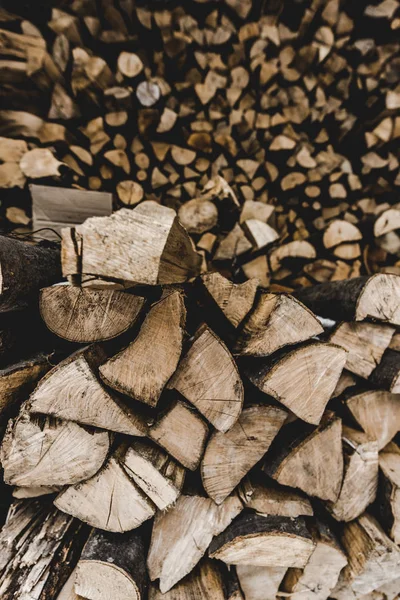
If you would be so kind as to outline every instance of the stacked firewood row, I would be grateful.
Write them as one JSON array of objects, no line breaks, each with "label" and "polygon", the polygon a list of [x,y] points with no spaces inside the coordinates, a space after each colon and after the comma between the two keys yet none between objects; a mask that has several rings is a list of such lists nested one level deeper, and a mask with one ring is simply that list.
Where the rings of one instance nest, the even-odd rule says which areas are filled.
[{"label": "stacked firewood row", "polygon": [[[41,11],[19,0],[6,2],[0,14],[0,77],[2,109],[0,113],[0,186],[4,191],[1,208],[3,225],[27,233],[31,222],[29,183],[54,184],[85,190],[114,192],[114,207],[131,207],[144,200],[152,200],[184,212],[190,229],[209,262],[237,259],[246,272],[288,288],[372,274],[381,270],[398,274],[400,253],[398,193],[400,182],[398,141],[400,136],[399,7],[395,0],[374,0],[367,4],[337,0],[302,0],[297,2],[237,0],[173,2],[134,2],[130,0],[82,0],[40,3]],[[220,184],[211,182],[220,176],[231,187],[242,212],[242,221],[217,219],[216,208],[207,203]],[[273,233],[257,222],[273,226],[282,244],[268,264],[265,259],[265,244],[274,242]],[[250,257],[247,236],[258,254]]]},{"label": "stacked firewood row", "polygon": [[[203,261],[174,210],[151,201],[62,230],[61,260],[57,245],[36,245],[1,237],[8,251],[0,254],[3,277],[0,306],[38,309],[53,341],[58,338],[61,346],[33,361],[10,365],[0,373],[2,389],[2,423],[11,414],[0,450],[5,482],[13,491],[14,501],[0,535],[0,595],[3,600],[162,599],[276,600],[282,597],[316,600],[395,600],[400,589],[400,341],[400,277],[389,272],[302,288],[293,295],[269,291],[253,278],[237,284],[216,271],[203,273]],[[17,253],[20,271],[10,268]]]}]

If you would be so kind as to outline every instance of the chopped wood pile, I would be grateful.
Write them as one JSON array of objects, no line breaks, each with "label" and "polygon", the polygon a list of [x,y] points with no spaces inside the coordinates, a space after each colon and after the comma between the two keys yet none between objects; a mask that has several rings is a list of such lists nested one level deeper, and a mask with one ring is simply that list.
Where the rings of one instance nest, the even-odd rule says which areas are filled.
[{"label": "chopped wood pile", "polygon": [[383,272],[400,274],[400,175],[398,142],[400,138],[400,11],[397,0],[371,0],[367,3],[336,0],[259,1],[239,0],[140,1],[126,0],[43,0],[34,3],[5,0],[0,11],[0,187],[2,191],[0,218],[3,232],[13,228],[18,236],[47,227],[43,205],[39,215],[31,212],[30,184],[56,185],[79,192],[74,203],[78,206],[80,189],[114,193],[114,208],[132,207],[146,198],[175,209],[209,266],[227,264],[243,277],[257,277],[290,290],[302,286]]},{"label": "chopped wood pile", "polygon": [[[264,288],[256,278],[236,283],[217,271],[204,272],[204,262],[174,209],[151,200],[62,229],[61,251],[53,242],[34,244],[0,236],[1,264],[5,284],[0,295],[0,309],[7,315],[39,312],[49,339],[32,358],[8,365],[0,373],[1,399],[0,425],[5,431],[0,451],[5,485],[12,488],[13,501],[0,536],[0,597],[4,600],[164,600],[278,600],[282,598],[318,600],[395,600],[400,592],[400,350],[400,276],[383,273],[300,288],[293,295]],[[20,269],[13,269],[16,252]]]},{"label": "chopped wood pile", "polygon": [[400,600],[400,169],[400,6],[397,0],[346,2],[342,0],[219,0],[3,0],[0,11],[0,232],[0,302],[0,525],[0,599],[13,600]]}]

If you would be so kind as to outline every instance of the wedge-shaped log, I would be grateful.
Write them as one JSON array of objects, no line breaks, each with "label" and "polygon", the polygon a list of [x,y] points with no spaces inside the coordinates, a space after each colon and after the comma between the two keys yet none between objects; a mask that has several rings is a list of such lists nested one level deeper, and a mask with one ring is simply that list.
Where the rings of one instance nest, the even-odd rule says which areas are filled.
[{"label": "wedge-shaped log", "polygon": [[364,276],[346,280],[334,281],[298,290],[293,294],[317,315],[340,321],[361,321],[370,319],[395,325],[400,325],[400,276],[389,274],[378,273],[370,277]]},{"label": "wedge-shaped log", "polygon": [[243,591],[245,599],[254,600],[275,600],[281,583],[288,568],[282,567],[254,566],[245,564],[241,564],[236,566],[237,575],[240,582],[240,587]]},{"label": "wedge-shaped log", "polygon": [[346,524],[341,535],[341,542],[347,554],[348,563],[343,572],[343,580],[356,595],[367,594],[387,583],[398,578],[400,566],[400,550],[396,544],[389,539],[375,519],[366,512],[356,520]]},{"label": "wedge-shaped log", "polygon": [[211,437],[206,449],[201,465],[201,474],[204,487],[208,495],[219,505],[223,502],[255,464],[264,456],[288,416],[286,411],[274,406],[258,405],[244,409],[235,425],[226,433],[214,432]]},{"label": "wedge-shaped log", "polygon": [[344,469],[343,483],[336,503],[328,502],[326,506],[334,518],[339,521],[351,521],[361,515],[364,511],[374,500],[376,496],[378,481],[378,443],[362,432],[343,426],[343,441]]},{"label": "wedge-shaped log", "polygon": [[336,220],[331,222],[324,232],[323,241],[325,248],[330,249],[344,243],[350,243],[362,240],[362,235],[359,229],[354,225],[344,220]]},{"label": "wedge-shaped log", "polygon": [[342,347],[347,351],[347,355],[345,367],[349,371],[364,378],[368,378],[379,363],[389,345],[395,330],[394,328],[383,324],[376,324],[361,322],[341,323],[330,337],[330,342],[334,343]]},{"label": "wedge-shaped log", "polygon": [[175,502],[179,496],[184,482],[185,474],[185,470],[179,465],[165,452],[148,441],[135,440],[131,444],[120,462],[126,472],[143,492],[149,497],[160,510],[165,510]]},{"label": "wedge-shaped log", "polygon": [[200,416],[188,407],[185,403],[178,400],[173,402],[165,412],[160,415],[154,425],[151,426],[148,433],[149,437],[162,447],[170,454],[181,464],[185,467],[191,470],[196,470],[203,454],[206,441],[208,434],[208,426]]},{"label": "wedge-shaped log", "polygon": [[379,454],[379,483],[378,490],[377,505],[380,522],[389,536],[396,544],[400,545],[400,450],[398,446],[392,442]]},{"label": "wedge-shaped log", "polygon": [[195,251],[188,235],[179,222],[175,211],[152,201],[145,201],[133,209],[121,209],[109,217],[94,217],[86,220],[82,225],[62,230],[62,263],[64,276],[89,275],[113,280],[118,279],[132,283],[154,285],[179,283],[199,274],[201,262],[201,257]]},{"label": "wedge-shaped log", "polygon": [[152,502],[146,497],[126,473],[116,456],[112,456],[104,466],[93,476],[80,484],[68,487],[58,495],[54,502],[59,509],[94,527],[108,531],[122,533],[136,528],[154,515],[156,509]]},{"label": "wedge-shaped log", "polygon": [[59,511],[51,503],[34,500],[25,500],[13,503],[10,508],[6,522],[0,533],[0,569],[1,573],[0,588],[0,597],[4,600],[54,600],[68,577],[80,555],[83,546],[87,538],[87,529],[84,525]]},{"label": "wedge-shaped log", "polygon": [[171,589],[175,584],[192,571],[205,553],[211,542],[212,538],[225,530],[232,521],[243,510],[243,504],[237,495],[233,494],[218,507],[211,499],[196,495],[181,495],[174,506],[166,512],[158,512],[155,518],[147,563],[150,578],[152,581],[159,579],[160,591],[164,593]]},{"label": "wedge-shaped log", "polygon": [[9,485],[28,486],[54,486],[75,484],[92,476],[101,466],[106,458],[110,442],[108,433],[97,430],[89,430],[73,422],[34,416],[23,411],[14,423],[10,423],[1,448],[1,460],[4,470],[4,479]]},{"label": "wedge-shaped log", "polygon": [[288,294],[274,294],[262,292],[257,299],[255,307],[247,317],[242,325],[235,348],[235,352],[242,355],[267,356],[288,345],[295,344],[305,341],[316,335],[323,333],[323,328],[314,315],[304,305]]},{"label": "wedge-shaped log", "polygon": [[30,397],[27,407],[31,413],[41,413],[86,425],[94,426],[99,428],[135,436],[144,436],[146,431],[146,424],[131,409],[116,398],[110,395],[97,378],[95,372],[98,368],[98,363],[106,356],[100,351],[95,348],[91,348],[86,351],[80,351],[63,361],[49,372],[40,382]]},{"label": "wedge-shaped log", "polygon": [[259,515],[243,513],[226,529],[212,541],[209,550],[210,557],[218,559],[228,564],[276,567],[304,567],[314,549],[314,543],[303,518],[292,519],[284,517],[269,516],[265,517]]},{"label": "wedge-shaped log", "polygon": [[285,577],[282,587],[283,590],[290,595],[291,600],[304,600],[305,596],[309,600],[326,600],[329,596],[331,591],[336,586],[340,573],[347,563],[347,559],[338,542],[333,534],[327,526],[318,519],[316,524],[312,529],[313,538],[315,543],[315,548],[303,570],[299,569],[289,569]]},{"label": "wedge-shaped log", "polygon": [[153,305],[148,313],[137,337],[130,345],[100,367],[100,375],[107,384],[117,390],[139,401],[154,407],[157,403],[164,386],[173,374],[177,366],[181,352],[186,313],[182,296],[179,292],[171,292]]},{"label": "wedge-shaped log", "polygon": [[251,381],[263,392],[272,396],[283,404],[302,420],[315,425],[319,424],[326,406],[337,384],[346,360],[346,353],[344,349],[337,345],[321,342],[314,342],[287,352],[282,353],[268,360],[258,359],[247,364],[246,373]]},{"label": "wedge-shaped log", "polygon": [[353,395],[347,398],[345,405],[350,412],[353,418],[369,437],[376,440],[378,444],[378,450],[384,448],[393,438],[400,429],[400,395],[391,393],[386,391],[370,390]]},{"label": "wedge-shaped log", "polygon": [[252,279],[240,284],[236,284],[222,276],[220,273],[215,273],[204,275],[202,279],[203,284],[209,295],[228,320],[234,327],[238,327],[249,312],[253,306],[257,289],[259,283],[257,279]]},{"label": "wedge-shaped log", "polygon": [[300,516],[313,516],[313,509],[309,500],[305,495],[290,488],[281,486],[270,480],[269,482],[255,483],[250,483],[249,498],[246,503],[246,507],[252,509],[262,516],[281,516],[294,518]]},{"label": "wedge-shaped log", "polygon": [[[227,600],[225,583],[218,565],[215,561],[204,559],[194,571],[177,584],[174,588],[164,592],[160,591],[156,584],[151,585],[149,591],[149,600],[199,600],[209,598],[215,600]],[[228,600],[234,600],[232,596],[228,596]],[[237,600],[244,598],[240,596],[235,599]]]},{"label": "wedge-shaped log", "polygon": [[0,416],[4,414],[19,402],[22,402],[31,391],[40,377],[44,375],[51,367],[48,356],[44,354],[40,354],[30,359],[21,361],[6,367],[0,370]]},{"label": "wedge-shaped log", "polygon": [[103,341],[116,337],[129,329],[135,322],[144,304],[144,298],[115,290],[83,288],[66,285],[57,285],[40,290],[40,311],[43,319],[49,329],[58,336],[72,342],[81,343],[89,343]]},{"label": "wedge-shaped log", "polygon": [[394,350],[388,349],[384,354],[380,362],[372,373],[370,379],[373,384],[380,389],[384,389],[396,394],[400,394],[400,352]]},{"label": "wedge-shaped log", "polygon": [[93,530],[90,535],[83,549],[81,557],[75,569],[75,577],[74,590],[78,598],[99,598],[99,586],[101,590],[101,598],[112,598],[116,600],[125,600],[129,598],[133,600],[141,600],[145,598],[147,579],[145,564],[145,551],[143,542],[137,531],[118,534]]},{"label": "wedge-shaped log", "polygon": [[244,393],[243,386],[236,364],[224,343],[204,324],[197,332],[190,348],[179,364],[177,370],[168,384],[169,388],[175,389],[194,405],[218,431],[227,432],[238,419],[242,409]]},{"label": "wedge-shaped log", "polygon": [[34,498],[50,494],[57,493],[61,490],[61,486],[33,486],[31,487],[15,487],[13,490],[13,497],[17,499],[21,499]]},{"label": "wedge-shaped log", "polygon": [[342,434],[342,427],[341,420],[332,413],[326,412],[319,427],[315,429],[305,425],[300,429],[298,423],[294,422],[286,426],[275,440],[266,457],[263,469],[280,484],[301,489],[307,494],[325,500],[336,501],[341,488],[343,471]]},{"label": "wedge-shaped log", "polygon": [[4,236],[0,236],[0,271],[1,275],[0,286],[0,313],[24,308],[32,302],[41,288],[53,284],[61,279],[60,260],[60,253],[58,249],[29,244]]}]

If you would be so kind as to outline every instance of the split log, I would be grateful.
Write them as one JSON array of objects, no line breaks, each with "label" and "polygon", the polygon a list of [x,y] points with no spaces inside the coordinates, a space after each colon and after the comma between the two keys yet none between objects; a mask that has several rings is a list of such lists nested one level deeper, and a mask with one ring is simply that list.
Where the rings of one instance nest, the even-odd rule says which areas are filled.
[{"label": "split log", "polygon": [[217,504],[221,504],[235,488],[254,465],[264,456],[288,416],[285,410],[272,406],[257,405],[243,409],[236,424],[227,433],[217,432],[213,433],[207,446],[201,465],[201,474],[204,487],[207,493]]},{"label": "split log", "polygon": [[196,198],[187,202],[181,206],[178,212],[179,219],[184,228],[191,234],[202,234],[213,229],[218,224],[218,211],[215,204],[207,200],[203,200],[202,198]]},{"label": "split log", "polygon": [[195,567],[207,550],[213,537],[225,530],[232,521],[243,509],[242,503],[237,494],[232,494],[219,507],[210,499],[197,495],[181,495],[174,506],[166,512],[157,514],[155,518],[147,563],[150,578],[152,581],[159,579],[160,592],[165,593],[169,590]]},{"label": "split log", "polygon": [[100,592],[102,597],[111,597],[117,600],[124,600],[128,598],[139,600],[144,599],[147,586],[147,578],[145,566],[145,551],[143,542],[140,535],[136,531],[119,534],[104,532],[93,530],[90,535],[84,547],[79,561],[75,570],[75,577],[74,590],[78,598],[95,598]]},{"label": "split log", "polygon": [[59,494],[54,501],[55,506],[65,513],[69,514],[94,527],[107,531],[121,533],[135,529],[155,514],[156,509],[152,502],[146,497],[126,473],[119,461],[117,455],[112,456],[98,472],[90,478],[74,486],[68,487]]},{"label": "split log", "polygon": [[1,449],[1,460],[4,470],[4,479],[9,485],[28,486],[59,486],[77,483],[90,477],[101,467],[107,455],[109,448],[109,434],[105,432],[85,429],[76,423],[41,417],[35,417],[23,411],[14,423],[10,422]]},{"label": "split log", "polygon": [[356,242],[362,239],[362,235],[359,229],[354,225],[344,220],[333,220],[324,232],[323,237],[323,243],[326,249],[334,248],[344,243]]},{"label": "split log", "polygon": [[203,275],[202,282],[207,292],[217,306],[229,322],[236,328],[240,325],[253,306],[258,285],[258,279],[252,279],[241,284],[236,284],[216,272],[211,274]]},{"label": "split log", "polygon": [[362,514],[367,507],[375,500],[378,484],[378,443],[362,432],[343,426],[343,435],[344,475],[339,497],[335,503],[329,502],[325,505],[336,520],[348,522],[353,520]]},{"label": "split log", "polygon": [[51,368],[50,357],[44,354],[40,354],[30,359],[20,361],[5,368],[0,370],[0,419],[9,411],[20,402],[22,402],[33,389],[37,381]]},{"label": "split log", "polygon": [[343,580],[355,594],[366,594],[397,578],[400,566],[400,550],[386,535],[373,517],[365,513],[358,519],[346,524],[341,536],[341,542],[347,554],[348,563],[343,572]]},{"label": "split log", "polygon": [[307,563],[314,549],[314,543],[302,516],[295,519],[274,516],[264,517],[259,515],[243,513],[232,522],[221,534],[214,538],[209,549],[209,555],[228,564],[276,567],[294,567],[303,568]]},{"label": "split log", "polygon": [[128,475],[137,485],[152,501],[160,510],[165,510],[175,503],[181,492],[183,486],[185,475],[185,470],[179,465],[167,454],[159,448],[147,441],[134,440],[131,444],[120,462]]},{"label": "split log", "polygon": [[[185,325],[186,313],[183,298],[179,291],[167,293],[159,301],[152,306],[144,321],[139,333],[135,340],[126,348],[110,359],[100,367],[100,374],[105,383],[118,391],[153,407],[157,405],[159,398],[164,387],[175,371],[181,354],[183,337],[183,329]],[[153,345],[156,338],[157,344]]]},{"label": "split log", "polygon": [[97,376],[99,363],[104,360],[105,354],[98,348],[90,346],[87,350],[79,351],[60,363],[54,368],[41,380],[28,401],[27,408],[31,413],[39,413],[81,424],[135,436],[143,436],[146,432],[146,426],[143,420],[134,411],[115,396],[111,395],[101,384]]},{"label": "split log", "polygon": [[283,582],[282,589],[289,595],[292,600],[300,600],[306,596],[311,600],[326,600],[332,590],[336,586],[340,573],[347,563],[347,559],[334,535],[326,525],[318,519],[312,530],[315,548],[308,562],[303,569],[289,569]]},{"label": "split log", "polygon": [[16,501],[11,507],[7,520],[0,533],[1,558],[0,563],[0,597],[5,600],[52,600],[56,598],[60,589],[68,578],[87,538],[87,529],[83,524],[60,512],[49,503],[33,500]]},{"label": "split log", "polygon": [[201,460],[208,435],[208,429],[207,425],[201,417],[180,400],[176,400],[158,417],[156,422],[149,429],[148,434],[150,438],[162,447],[170,454],[181,464],[185,467],[191,470],[196,470]]},{"label": "split log", "polygon": [[398,446],[392,442],[386,446],[379,456],[379,481],[377,502],[377,506],[380,522],[389,536],[396,544],[400,544],[400,450]]},{"label": "split log", "polygon": [[40,288],[53,284],[61,279],[59,250],[53,247],[47,247],[40,245],[33,245],[0,235],[0,260],[1,274],[0,297],[0,311],[4,312],[24,308],[30,304],[37,294]]},{"label": "split log", "polygon": [[394,350],[388,349],[384,354],[380,362],[372,373],[370,379],[371,383],[378,388],[387,390],[395,394],[400,394],[400,353]]},{"label": "split log", "polygon": [[222,577],[218,564],[214,561],[204,559],[194,571],[184,579],[177,584],[174,588],[164,592],[159,591],[155,584],[150,587],[149,594],[149,600],[199,600],[209,598],[216,600],[227,600],[225,592],[225,583]]},{"label": "split log", "polygon": [[245,600],[276,600],[279,588],[287,570],[286,567],[279,567],[257,566],[244,564],[236,565],[236,571]]},{"label": "split log", "polygon": [[144,305],[144,298],[114,290],[97,290],[89,288],[81,288],[68,285],[57,285],[40,290],[40,309],[41,315],[48,328],[54,333],[60,337],[76,343],[89,343],[108,340],[120,335],[132,327]]},{"label": "split log", "polygon": [[345,367],[349,371],[364,378],[368,378],[376,367],[380,363],[385,351],[388,347],[395,330],[391,327],[385,325],[360,322],[355,322],[351,323],[341,323],[329,338],[331,342],[342,347],[347,351],[347,355]]},{"label": "split log", "polygon": [[353,418],[369,437],[376,440],[378,444],[378,450],[384,448],[394,437],[400,429],[400,396],[384,391],[371,390],[352,395],[345,400],[345,405]]},{"label": "split log", "polygon": [[[314,342],[289,351],[279,353],[268,360],[258,359],[247,363],[246,373],[252,383],[264,393],[271,395],[289,409],[302,420],[316,425],[320,422],[326,406],[337,384],[346,360],[346,353],[344,349],[337,345],[319,342]],[[286,377],[290,371],[291,377]]]},{"label": "split log", "polygon": [[280,516],[294,518],[300,516],[313,516],[313,508],[308,498],[304,495],[292,489],[281,486],[272,481],[267,483],[250,483],[249,498],[246,503],[246,507],[263,516]]},{"label": "split log", "polygon": [[273,294],[262,292],[257,299],[255,307],[247,317],[242,325],[236,345],[235,352],[242,355],[267,356],[286,346],[305,341],[323,332],[323,328],[313,314],[304,306],[290,295],[282,294]]},{"label": "split log", "polygon": [[35,498],[52,494],[57,493],[61,490],[61,486],[39,486],[25,487],[21,487],[15,486],[12,494],[14,498],[19,499]]},{"label": "split log", "polygon": [[395,325],[400,325],[400,310],[399,306],[400,290],[400,277],[390,274],[378,274],[368,277],[357,277],[349,280],[329,282],[295,291],[294,295],[317,315],[325,317],[332,318],[337,321],[361,321],[370,319]]},{"label": "split log", "polygon": [[135,284],[147,284],[151,285],[179,283],[199,274],[201,262],[201,257],[194,251],[191,240],[178,221],[175,211],[151,201],[140,203],[134,210],[121,209],[109,217],[93,217],[75,228],[63,230],[62,263],[64,276],[92,276],[113,280],[118,279]]},{"label": "split log", "polygon": [[342,483],[343,469],[342,436],[342,427],[341,420],[328,411],[324,416],[318,428],[303,424],[302,428],[295,422],[285,426],[272,445],[266,457],[263,470],[280,484],[301,489],[308,495],[335,502],[339,495]]},{"label": "split log", "polygon": [[191,346],[180,362],[168,385],[169,389],[175,389],[197,408],[202,414],[218,431],[226,432],[236,423],[242,409],[244,395],[243,386],[236,364],[224,343],[204,324],[198,330],[195,335]]}]

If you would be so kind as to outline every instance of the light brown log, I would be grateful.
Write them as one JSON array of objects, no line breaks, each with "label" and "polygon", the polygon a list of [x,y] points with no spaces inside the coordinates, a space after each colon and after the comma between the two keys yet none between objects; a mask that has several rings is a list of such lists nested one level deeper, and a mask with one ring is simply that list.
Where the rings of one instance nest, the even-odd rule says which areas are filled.
[{"label": "light brown log", "polygon": [[236,364],[224,343],[219,339],[211,329],[204,325],[195,334],[193,342],[188,351],[179,364],[176,371],[169,382],[168,387],[176,390],[195,406],[218,431],[227,432],[237,420],[242,409],[244,395],[243,386]]},{"label": "light brown log", "polygon": [[[147,201],[138,205],[134,210],[124,209],[119,210],[110,217],[89,219],[74,229],[63,229],[63,272],[65,276],[78,274],[95,276],[113,280],[120,279],[135,283],[154,285],[182,282],[199,273],[201,257],[194,251],[190,239],[178,222],[175,211],[159,205],[152,201]],[[78,258],[81,265],[81,271],[77,267]],[[76,245],[79,240],[78,255]]]},{"label": "light brown log", "polygon": [[218,222],[218,212],[215,204],[207,200],[203,200],[202,198],[195,198],[183,204],[178,211],[178,216],[180,221],[183,226],[189,233],[200,234],[204,233],[214,228]]},{"label": "light brown log", "polygon": [[164,510],[174,504],[179,496],[184,482],[185,474],[185,470],[173,460],[170,456],[150,442],[135,440],[130,445],[126,453],[121,459],[121,464],[127,473],[137,485],[154,503],[160,510]]},{"label": "light brown log", "polygon": [[222,532],[241,511],[243,506],[238,496],[234,494],[228,498],[218,507],[211,499],[195,495],[180,495],[174,507],[165,513],[158,512],[155,518],[147,563],[150,578],[152,581],[159,579],[160,590],[163,594],[169,590],[195,567],[205,553],[211,542],[212,538]]},{"label": "light brown log", "polygon": [[380,522],[383,527],[389,536],[398,546],[400,542],[400,450],[398,446],[392,442],[385,447],[379,456],[379,483],[378,490],[377,505]]},{"label": "light brown log", "polygon": [[287,345],[295,344],[311,338],[323,332],[323,328],[311,312],[291,296],[283,294],[273,294],[261,292],[255,306],[242,325],[235,348],[235,352],[242,355],[267,356]]},{"label": "light brown log", "polygon": [[114,290],[99,290],[75,287],[67,285],[60,285],[42,289],[40,293],[40,309],[41,315],[48,328],[58,336],[73,342],[82,343],[89,343],[108,340],[118,336],[133,326],[144,304],[144,298]]},{"label": "light brown log", "polygon": [[376,496],[378,483],[378,443],[362,432],[343,426],[344,477],[339,496],[336,502],[328,502],[326,506],[336,520],[348,522],[353,520],[360,516],[364,511],[374,500]]},{"label": "light brown log", "polygon": [[314,429],[304,424],[301,431],[295,421],[284,428],[281,436],[278,436],[266,457],[263,467],[266,473],[281,484],[301,489],[308,495],[335,502],[339,496],[343,476],[342,429],[341,420],[328,411],[324,416],[318,428]]},{"label": "light brown log", "polygon": [[150,427],[148,435],[153,440],[162,447],[170,454],[181,464],[185,467],[193,471],[197,469],[203,454],[208,434],[208,427],[204,420],[184,403],[178,400],[172,403],[167,410],[158,417],[156,422]]},{"label": "light brown log", "polygon": [[397,578],[400,566],[400,550],[385,534],[375,519],[365,512],[359,519],[346,524],[341,537],[341,542],[347,554],[348,564],[343,571],[343,580],[356,595],[366,594]]},{"label": "light brown log", "polygon": [[364,378],[368,378],[377,365],[379,364],[385,351],[388,347],[395,330],[394,328],[383,324],[376,324],[360,322],[340,324],[330,337],[330,342],[338,345],[344,348],[347,352],[345,368],[349,371]]},{"label": "light brown log", "polygon": [[136,528],[155,514],[157,508],[143,493],[126,473],[119,461],[118,454],[111,457],[103,467],[93,476],[79,484],[65,488],[54,500],[54,504],[62,511],[75,517],[92,526],[106,531],[122,533]]},{"label": "light brown log", "polygon": [[56,366],[41,380],[28,401],[27,408],[31,413],[39,413],[48,415],[61,419],[129,435],[142,436],[146,433],[146,424],[133,410],[119,399],[113,396],[102,386],[98,377],[98,368],[99,362],[105,359],[105,354],[94,349],[76,353]]},{"label": "light brown log", "polygon": [[326,600],[332,590],[336,586],[340,573],[347,563],[347,559],[336,538],[325,524],[318,520],[313,528],[313,537],[315,544],[315,549],[303,570],[299,569],[289,569],[285,577],[282,588],[285,592],[289,594],[292,600],[300,600],[306,597],[310,600]]},{"label": "light brown log", "polygon": [[173,374],[178,364],[182,348],[183,330],[185,324],[186,314],[182,295],[178,291],[166,293],[164,297],[152,306],[135,340],[126,348],[110,359],[100,367],[100,375],[107,384],[122,393],[151,406],[156,406],[164,386]]},{"label": "light brown log", "polygon": [[390,393],[385,391],[371,390],[352,395],[344,402],[347,408],[360,427],[373,439],[377,440],[379,450],[385,447],[393,438],[400,429],[400,410],[399,395]]},{"label": "light brown log", "polygon": [[336,220],[331,222],[327,229],[325,231],[323,237],[323,241],[325,248],[330,249],[344,243],[355,242],[362,239],[362,235],[358,228],[353,224],[343,220]]},{"label": "light brown log", "polygon": [[210,437],[201,465],[201,474],[204,487],[207,493],[217,504],[221,504],[240,482],[253,466],[264,456],[286,419],[287,413],[279,408],[272,406],[257,405],[252,407],[245,408],[241,414],[237,422],[227,433],[216,432]]},{"label": "light brown log", "polygon": [[209,295],[232,325],[237,328],[249,312],[253,306],[257,289],[259,283],[257,279],[253,279],[241,284],[236,284],[222,276],[220,273],[216,272],[202,276],[202,282]]},{"label": "light brown log", "polygon": [[246,506],[262,516],[280,516],[294,518],[300,516],[313,516],[313,508],[308,498],[300,492],[279,485],[272,481],[267,482],[262,482],[250,483],[250,488],[248,492],[249,497],[246,503]]},{"label": "light brown log", "polygon": [[[253,362],[249,362],[246,368],[246,373],[251,381],[263,392],[272,396],[293,412],[297,416],[308,423],[318,425],[321,419],[326,406],[335,388],[346,360],[346,352],[339,346],[321,342],[314,342],[274,357],[268,361],[259,359]],[[290,377],[286,376],[290,372]]]},{"label": "light brown log", "polygon": [[11,421],[4,438],[1,450],[1,459],[4,470],[4,479],[9,485],[28,486],[52,486],[73,484],[91,477],[102,465],[107,455],[109,448],[109,433],[99,431],[87,430],[75,423],[61,420],[35,417],[23,411],[13,425]]},{"label": "light brown log", "polygon": [[214,561],[204,559],[195,570],[181,581],[172,589],[162,593],[155,584],[151,585],[149,591],[149,600],[200,600],[203,598],[211,598],[214,600],[226,600],[227,598],[225,591],[225,582],[222,577],[218,564]]}]

